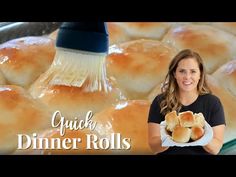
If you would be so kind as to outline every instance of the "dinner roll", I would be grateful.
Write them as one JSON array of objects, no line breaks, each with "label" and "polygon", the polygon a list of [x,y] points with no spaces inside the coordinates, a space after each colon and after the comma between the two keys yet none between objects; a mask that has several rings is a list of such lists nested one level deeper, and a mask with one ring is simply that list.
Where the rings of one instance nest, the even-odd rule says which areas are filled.
[{"label": "dinner roll", "polygon": [[54,40],[58,39],[57,38],[58,32],[59,30],[58,29],[54,31],[48,35],[48,37]]},{"label": "dinner roll", "polygon": [[32,132],[36,132],[40,130],[45,128],[50,127],[50,118],[51,116],[47,110],[47,108],[41,103],[35,100],[22,88],[17,86],[9,85],[0,86],[0,113],[1,111],[0,118],[0,154],[7,154],[13,151],[17,148],[18,138],[17,134],[27,134]]},{"label": "dinner roll", "polygon": [[194,142],[195,141],[201,138],[204,134],[204,129],[200,126],[193,126],[191,129],[191,138]]},{"label": "dinner roll", "polygon": [[218,28],[227,32],[229,32],[235,35],[236,35],[236,22],[212,22],[211,25],[212,25],[217,28]]},{"label": "dinner roll", "polygon": [[233,95],[236,96],[236,60],[231,60],[233,61],[228,62],[219,68],[214,72],[212,76],[218,80],[220,82],[218,83],[222,83],[221,85]]},{"label": "dinner roll", "polygon": [[185,127],[192,127],[195,123],[195,119],[193,115],[193,112],[191,111],[187,111],[179,113],[179,118],[180,126]]},{"label": "dinner roll", "polygon": [[17,39],[11,40],[0,45],[0,68],[3,73],[8,84],[18,85],[26,88],[41,74],[48,69],[53,60],[55,53],[55,48],[53,40],[46,37],[23,37]]},{"label": "dinner roll", "polygon": [[209,75],[207,77],[207,82],[214,95],[217,95],[221,101],[224,111],[226,122],[225,134],[224,138],[224,142],[227,142],[231,140],[235,139],[236,135],[236,124],[235,113],[235,109],[234,105],[236,105],[236,98],[229,92],[222,87],[222,83],[220,83],[213,77]]},{"label": "dinner roll", "polygon": [[126,149],[120,150],[115,150],[111,153],[116,154],[144,154],[142,155],[153,154],[148,144],[147,128],[148,124],[147,123],[147,119],[150,107],[150,102],[143,100],[131,100],[129,101],[121,102],[115,106],[110,107],[95,115],[93,120],[97,122],[97,127],[96,125],[95,131],[97,131],[100,136],[109,137],[111,133],[120,133],[121,138],[130,138],[131,149],[125,150]]},{"label": "dinner roll", "polygon": [[6,82],[5,78],[0,70],[0,85],[2,85],[6,84]]},{"label": "dinner roll", "polygon": [[179,119],[176,113],[176,111],[173,111],[165,115],[166,127],[167,130],[172,132],[174,128],[178,125],[179,125]]},{"label": "dinner roll", "polygon": [[107,65],[107,72],[109,77],[116,80],[118,87],[122,89],[122,90],[129,99],[141,99],[145,98],[150,91],[160,82],[163,81],[168,69],[169,64],[172,58],[176,53],[175,49],[167,46],[158,41],[148,40],[137,40],[111,46],[109,50],[109,54],[106,59]]},{"label": "dinner roll", "polygon": [[205,123],[205,119],[203,114],[201,113],[196,113],[194,114],[195,120],[195,126],[197,126],[204,127]]},{"label": "dinner roll", "polygon": [[176,126],[173,131],[172,134],[172,139],[176,142],[181,143],[185,143],[189,142],[191,135],[191,129],[189,128],[178,126]]},{"label": "dinner roll", "polygon": [[115,23],[125,30],[132,40],[133,39],[153,39],[160,40],[163,36],[168,30],[171,27],[172,23],[162,22],[123,22],[117,22],[119,23]]},{"label": "dinner roll", "polygon": [[109,45],[118,44],[123,42],[131,40],[130,39],[130,38],[125,30],[118,24],[114,22],[108,22],[107,25],[107,27],[109,35]]},{"label": "dinner roll", "polygon": [[99,91],[95,91],[91,92],[86,90],[86,84],[81,87],[68,86],[60,85],[49,85],[47,80],[45,80],[45,76],[47,79],[47,73],[44,73],[33,83],[29,90],[29,91],[33,98],[40,99],[48,108],[52,113],[58,110],[62,113],[62,115],[68,119],[73,119],[76,117],[79,119],[84,119],[88,111],[92,111],[93,113],[97,113],[103,109],[116,103],[121,100],[125,100],[125,98],[119,89],[114,86],[113,84],[108,82],[108,86],[109,88],[107,92],[105,90]]},{"label": "dinner roll", "polygon": [[157,95],[161,94],[161,90],[163,85],[164,84],[161,83],[157,84],[154,88],[154,90],[153,88],[149,94],[148,93],[147,100],[149,100],[150,102],[154,102],[153,101],[156,97]]},{"label": "dinner roll", "polygon": [[170,30],[164,37],[162,41],[170,45],[175,47],[179,50],[182,50],[188,48],[193,50],[199,53],[202,58],[204,62],[206,67],[207,73],[212,73],[220,66],[228,61],[232,59],[236,56],[236,37],[233,35],[224,31],[218,29],[211,26],[203,25],[182,25],[184,26],[179,26]]}]

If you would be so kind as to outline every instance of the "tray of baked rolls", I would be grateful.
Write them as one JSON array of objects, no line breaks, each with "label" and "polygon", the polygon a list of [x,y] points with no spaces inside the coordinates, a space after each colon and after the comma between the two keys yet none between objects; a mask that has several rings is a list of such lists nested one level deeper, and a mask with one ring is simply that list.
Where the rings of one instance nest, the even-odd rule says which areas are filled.
[{"label": "tray of baked rolls", "polygon": [[[212,23],[144,22],[108,22],[108,28],[110,45],[108,55],[105,60],[106,76],[110,89],[109,93],[105,92],[87,92],[82,89],[74,87],[57,85],[56,86],[48,85],[43,79],[52,63],[56,53],[55,42],[60,22],[23,22],[11,23],[5,22],[0,25],[0,122],[0,154],[131,154],[142,154],[147,155],[152,153],[148,144],[147,133],[147,120],[150,106],[156,95],[160,93],[160,88],[168,69],[168,65],[172,58],[182,49],[189,48],[198,52],[202,57],[206,66],[208,83],[213,93],[221,99],[225,113],[226,125],[224,145],[220,154],[235,154],[236,122],[235,116],[236,94],[236,23]],[[83,126],[80,121],[85,117],[88,122],[95,121],[97,126],[93,130],[79,126]],[[71,129],[64,127],[74,124]],[[77,131],[72,129],[76,127]]]}]

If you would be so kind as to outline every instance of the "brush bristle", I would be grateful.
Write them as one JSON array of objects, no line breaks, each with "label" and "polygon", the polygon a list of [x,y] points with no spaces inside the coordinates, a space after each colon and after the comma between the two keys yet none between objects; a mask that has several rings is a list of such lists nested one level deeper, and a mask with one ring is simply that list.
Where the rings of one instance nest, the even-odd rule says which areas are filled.
[{"label": "brush bristle", "polygon": [[50,78],[49,85],[62,85],[79,87],[83,87],[87,91],[99,91],[103,90],[107,92],[108,90],[108,85],[106,80],[105,61],[105,54],[100,54],[87,52],[85,53],[81,51],[71,50],[57,49],[56,55],[52,64],[47,73],[48,78]]}]

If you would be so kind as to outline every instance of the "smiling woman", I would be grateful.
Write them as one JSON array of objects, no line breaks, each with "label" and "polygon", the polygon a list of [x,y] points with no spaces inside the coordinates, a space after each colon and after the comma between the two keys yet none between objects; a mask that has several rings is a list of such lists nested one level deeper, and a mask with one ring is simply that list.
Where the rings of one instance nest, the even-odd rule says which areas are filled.
[{"label": "smiling woman", "polygon": [[[223,108],[219,98],[212,94],[206,82],[206,71],[202,59],[199,54],[193,51],[187,49],[181,51],[174,57],[170,63],[168,72],[163,83],[162,93],[157,96],[152,103],[149,114],[148,122],[149,144],[154,153],[173,154],[218,154],[223,144],[223,140],[225,124],[225,120]],[[173,111],[180,113],[186,111],[194,113],[202,113],[206,120],[213,130],[214,134],[212,139],[206,146],[184,147],[162,147],[162,140],[160,134],[160,122],[164,121],[165,115]],[[192,136],[190,132],[189,137]]]},{"label": "smiling woman", "polygon": [[[198,66],[198,62],[193,58],[188,58],[190,59],[180,61],[177,68],[176,67],[175,77],[176,81],[179,86],[179,92],[180,96],[182,92],[195,90],[196,94],[197,92],[197,86],[200,79],[200,70]],[[186,99],[186,103],[181,103],[185,105],[187,104],[190,104],[192,102],[187,102],[187,100]],[[194,100],[197,98],[198,97],[196,97]],[[197,96],[197,94],[195,95]]]}]

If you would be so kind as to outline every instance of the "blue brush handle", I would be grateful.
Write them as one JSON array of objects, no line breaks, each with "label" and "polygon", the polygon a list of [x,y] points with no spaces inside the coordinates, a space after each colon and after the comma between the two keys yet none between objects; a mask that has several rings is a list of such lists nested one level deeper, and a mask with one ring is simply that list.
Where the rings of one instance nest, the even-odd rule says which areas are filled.
[{"label": "blue brush handle", "polygon": [[99,53],[108,53],[109,41],[106,23],[104,22],[66,22],[61,25],[61,26],[58,33],[56,44],[57,47],[60,47],[69,49],[73,49],[77,50],[84,51]]}]

